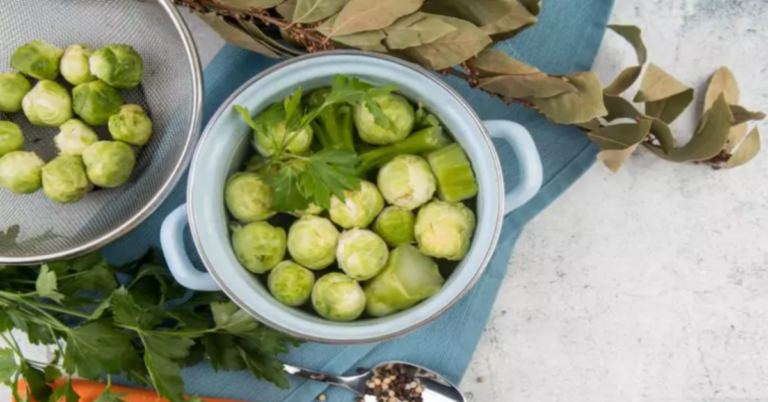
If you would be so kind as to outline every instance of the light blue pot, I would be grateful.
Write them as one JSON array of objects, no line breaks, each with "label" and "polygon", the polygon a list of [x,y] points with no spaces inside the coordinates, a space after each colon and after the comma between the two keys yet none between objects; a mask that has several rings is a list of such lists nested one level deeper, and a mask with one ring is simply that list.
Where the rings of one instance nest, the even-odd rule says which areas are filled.
[{"label": "light blue pot", "polygon": [[[304,339],[330,343],[364,343],[397,337],[420,327],[441,315],[471,289],[490,260],[500,234],[503,217],[529,200],[537,193],[542,181],[542,168],[536,148],[528,132],[519,124],[506,121],[480,121],[472,109],[453,89],[424,69],[394,58],[364,52],[338,51],[309,55],[289,60],[265,71],[244,84],[223,104],[209,122],[198,144],[189,175],[188,204],[180,207],[166,218],[161,231],[162,246],[170,269],[180,283],[192,289],[212,291],[221,289],[237,304],[260,321],[276,329]],[[251,149],[251,129],[233,109],[234,104],[244,105],[253,113],[261,111],[272,103],[283,100],[301,86],[306,94],[312,89],[330,84],[334,74],[348,74],[378,85],[395,84],[404,95],[423,104],[437,115],[470,157],[480,188],[477,206],[478,224],[470,251],[437,295],[406,311],[387,317],[347,323],[331,322],[297,309],[281,305],[257,279],[239,264],[231,248],[227,214],[223,200],[224,185],[227,178],[242,166]],[[520,167],[520,184],[505,194],[502,170],[491,137],[500,138],[508,142],[515,151]],[[203,273],[194,268],[185,252],[182,233],[188,222],[198,251],[208,271]]]}]

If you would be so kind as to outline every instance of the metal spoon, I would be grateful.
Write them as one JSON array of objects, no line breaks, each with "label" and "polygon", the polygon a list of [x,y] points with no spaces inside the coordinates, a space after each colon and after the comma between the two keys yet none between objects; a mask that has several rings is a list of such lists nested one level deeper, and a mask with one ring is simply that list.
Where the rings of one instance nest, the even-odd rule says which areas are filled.
[{"label": "metal spoon", "polygon": [[353,376],[339,376],[321,373],[289,365],[284,365],[284,371],[289,374],[324,383],[345,388],[362,396],[365,402],[377,402],[376,396],[365,394],[368,389],[367,382],[373,379],[377,370],[382,369],[392,364],[414,369],[416,379],[423,390],[421,395],[423,402],[468,402],[457,387],[441,376],[425,368],[409,363],[393,361],[380,364],[372,370]]}]

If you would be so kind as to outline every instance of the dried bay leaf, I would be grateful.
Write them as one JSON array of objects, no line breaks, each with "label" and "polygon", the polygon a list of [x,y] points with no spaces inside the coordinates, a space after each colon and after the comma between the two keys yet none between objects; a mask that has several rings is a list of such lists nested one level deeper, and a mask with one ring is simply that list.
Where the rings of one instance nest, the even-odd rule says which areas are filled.
[{"label": "dried bay leaf", "polygon": [[653,137],[658,141],[662,152],[669,154],[674,149],[676,145],[676,141],[670,127],[665,123],[658,119],[654,118],[648,118],[652,121],[650,132]]},{"label": "dried bay leaf", "polygon": [[299,0],[287,0],[276,7],[275,9],[279,15],[291,23]]},{"label": "dried bay leaf", "polygon": [[733,125],[737,126],[750,121],[757,121],[766,119],[766,114],[763,112],[756,112],[750,111],[741,106],[737,105],[730,105],[730,109],[734,117],[734,121]]},{"label": "dried bay leaf", "polygon": [[350,0],[298,0],[293,14],[292,23],[309,23],[321,21],[335,14],[339,13]]},{"label": "dried bay leaf", "polygon": [[473,23],[489,36],[493,36],[499,40],[509,38],[522,29],[536,22],[537,18],[522,4],[517,0],[484,0],[480,1],[454,0],[425,0],[423,11],[431,13],[444,15],[462,19]]},{"label": "dried bay leaf", "polygon": [[[382,42],[386,36],[383,30],[376,30],[346,35],[342,35],[331,38],[332,41],[343,46],[378,52],[386,53],[387,49]],[[335,21],[338,17],[338,14],[331,17],[316,27],[317,31],[326,36],[332,31]]]},{"label": "dried bay leaf", "polygon": [[530,13],[536,16],[540,15],[541,9],[541,0],[517,0],[526,7]]},{"label": "dried bay leaf", "polygon": [[729,159],[725,166],[727,168],[733,168],[749,162],[758,154],[761,147],[761,140],[759,131],[757,127],[755,127],[739,146],[734,154]]},{"label": "dried bay leaf", "polygon": [[617,96],[621,94],[634,84],[641,74],[642,67],[638,66],[635,66],[624,69],[611,84],[604,89],[604,93],[610,95]]},{"label": "dried bay leaf", "polygon": [[216,2],[222,5],[230,7],[235,7],[239,9],[254,8],[268,9],[279,5],[286,0],[219,0]]},{"label": "dried bay leaf", "polygon": [[605,94],[603,96],[603,102],[607,112],[605,118],[608,122],[621,118],[626,118],[636,120],[644,115],[628,100],[620,96],[616,96]]},{"label": "dried bay leaf", "polygon": [[260,29],[259,26],[252,22],[240,19],[237,19],[237,23],[252,37],[282,56],[283,57],[297,56],[303,54],[303,53],[296,49],[289,47],[269,36]]},{"label": "dried bay leaf", "polygon": [[434,16],[453,26],[456,30],[430,43],[404,50],[405,55],[424,66],[436,70],[452,67],[476,55],[493,41],[474,24],[461,19],[444,16]]},{"label": "dried bay leaf", "polygon": [[475,58],[468,60],[469,65],[479,71],[480,77],[484,77],[500,75],[527,74],[541,74],[540,70],[519,61],[502,51],[490,48],[482,50]]},{"label": "dried bay leaf", "polygon": [[576,124],[577,126],[586,130],[590,132],[598,130],[602,127],[601,123],[599,119],[596,118],[584,123],[578,123]]},{"label": "dried bay leaf", "polygon": [[602,150],[622,150],[636,145],[644,140],[649,134],[651,127],[651,121],[647,120],[642,120],[636,123],[618,124],[601,128],[601,129],[587,134],[591,141]]},{"label": "dried bay leaf", "polygon": [[641,83],[641,87],[634,99],[635,102],[653,102],[668,98],[686,91],[690,90],[690,88],[676,79],[654,64],[650,63]]},{"label": "dried bay leaf", "polygon": [[429,15],[429,14],[418,12],[398,19],[393,25],[384,29],[386,36],[385,42],[388,48],[393,49],[404,49],[430,43],[456,30],[454,26],[447,23],[438,18]]},{"label": "dried bay leaf", "polygon": [[631,147],[619,150],[605,150],[598,153],[597,159],[610,169],[613,173],[617,173],[629,158],[636,150],[639,144],[636,144]]},{"label": "dried bay leaf", "polygon": [[632,25],[609,25],[608,28],[621,36],[632,45],[635,50],[639,64],[642,65],[647,62],[647,50],[642,39],[642,33],[639,27]]},{"label": "dried bay leaf", "polygon": [[737,82],[732,72],[726,67],[722,67],[715,72],[710,81],[705,97],[703,112],[706,112],[713,104],[720,94],[724,94],[726,102],[730,105],[738,105],[740,100],[740,90]]},{"label": "dried bay leaf", "polygon": [[645,108],[646,114],[652,117],[656,117],[666,123],[671,123],[679,117],[691,103],[694,97],[694,93],[693,89],[689,89],[678,94],[658,101],[650,102],[646,103]]},{"label": "dried bay leaf", "polygon": [[239,28],[232,25],[223,18],[214,13],[197,14],[204,21],[226,41],[235,45],[272,58],[279,58],[282,56],[269,47],[245,33]]},{"label": "dried bay leaf", "polygon": [[557,77],[552,77],[542,73],[534,73],[536,74],[503,75],[487,78],[480,78],[478,86],[484,90],[512,98],[548,98],[569,92],[576,92],[577,90],[575,86]]},{"label": "dried bay leaf", "polygon": [[328,36],[346,35],[385,28],[393,24],[397,19],[417,11],[422,5],[425,0],[351,0],[344,6],[335,22],[333,28]]},{"label": "dried bay leaf", "polygon": [[535,106],[546,116],[557,123],[566,124],[574,124],[587,122],[595,118],[604,116],[608,113],[603,102],[603,97],[602,88],[599,80],[595,74],[591,72],[581,72],[571,76],[567,77],[572,85],[576,87],[577,91],[564,93],[553,97],[541,99],[531,99]]}]

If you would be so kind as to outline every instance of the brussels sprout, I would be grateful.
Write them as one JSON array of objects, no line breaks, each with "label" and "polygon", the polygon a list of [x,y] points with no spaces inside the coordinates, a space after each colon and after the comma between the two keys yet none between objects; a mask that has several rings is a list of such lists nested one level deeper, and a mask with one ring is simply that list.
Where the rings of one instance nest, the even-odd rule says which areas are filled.
[{"label": "brussels sprout", "polygon": [[16,113],[22,110],[22,101],[24,97],[31,89],[31,85],[27,79],[21,74],[14,72],[8,72],[0,74],[0,112],[12,113]]},{"label": "brussels sprout", "polygon": [[329,273],[318,280],[313,289],[311,295],[313,307],[317,313],[328,320],[344,322],[352,321],[358,318],[365,309],[366,303],[366,297],[361,287],[358,282],[341,273]]},{"label": "brussels sprout", "polygon": [[436,190],[436,179],[426,160],[418,156],[412,155],[400,155],[393,159],[381,168],[378,174],[378,186],[388,203],[411,210],[415,209],[429,201],[433,196]]},{"label": "brussels sprout", "polygon": [[413,127],[415,118],[415,114],[413,106],[405,99],[399,95],[389,94],[374,98],[374,102],[378,104],[384,114],[389,120],[388,128],[377,124],[374,114],[369,110],[369,106],[364,102],[360,102],[356,107],[354,113],[354,121],[360,137],[365,142],[376,145],[385,145],[401,141],[409,135]]},{"label": "brussels sprout", "polygon": [[54,138],[54,143],[63,155],[81,156],[83,152],[86,148],[99,140],[97,134],[88,125],[77,119],[71,119],[60,126],[60,132]]},{"label": "brussels sprout", "polygon": [[382,317],[409,308],[421,301],[434,295],[440,290],[444,282],[437,265],[433,260],[420,252],[413,245],[403,245],[392,250],[386,266],[382,272],[366,284],[365,291],[367,301],[366,310],[371,316]]},{"label": "brussels sprout", "polygon": [[61,73],[66,81],[73,85],[77,85],[98,79],[90,73],[89,58],[93,53],[93,49],[87,45],[81,44],[75,44],[66,48],[61,59],[60,66]]},{"label": "brussels sprout", "polygon": [[414,223],[415,219],[413,213],[409,210],[401,207],[393,206],[389,206],[382,211],[377,218],[374,224],[374,230],[390,247],[394,247],[415,242],[414,231]]},{"label": "brussels sprout", "polygon": [[313,136],[313,131],[310,125],[306,125],[298,132],[288,132],[286,128],[285,111],[283,104],[273,104],[268,108],[257,116],[249,123],[254,129],[254,146],[261,155],[268,157],[281,152],[286,151],[293,154],[302,154],[308,151],[312,142]]},{"label": "brussels sprout", "polygon": [[87,175],[90,181],[96,185],[103,188],[115,188],[125,183],[130,177],[136,163],[136,156],[132,148],[124,143],[113,141],[99,141],[87,147],[83,152],[82,156],[86,169]]},{"label": "brussels sprout", "polygon": [[417,214],[414,232],[420,250],[425,254],[433,257],[451,260],[461,260],[467,254],[476,223],[474,213],[461,203],[451,203],[436,200],[422,207]]},{"label": "brussels sprout", "polygon": [[93,81],[76,86],[73,90],[73,108],[75,113],[79,116],[87,123],[93,126],[98,126],[107,124],[110,116],[117,114],[123,104],[123,99],[119,92],[102,81]]},{"label": "brussels sprout", "polygon": [[302,305],[309,300],[315,281],[315,275],[309,270],[292,261],[288,260],[279,263],[270,273],[268,277],[268,287],[273,296],[279,301],[285,305],[297,307]]},{"label": "brussels sprout", "polygon": [[114,88],[125,89],[133,88],[139,85],[141,81],[143,73],[143,62],[141,57],[131,46],[123,44],[110,44],[95,51],[90,57],[89,61],[90,73],[94,75]]},{"label": "brussels sprout", "polygon": [[286,235],[284,229],[273,226],[266,222],[253,222],[241,227],[236,227],[233,229],[232,242],[233,250],[238,260],[245,268],[254,273],[266,273],[284,259],[286,247]]},{"label": "brussels sprout", "polygon": [[225,186],[225,202],[228,209],[234,218],[244,223],[266,220],[276,213],[272,210],[273,200],[273,189],[259,174],[247,172],[241,172],[233,175],[229,178]]},{"label": "brussels sprout", "polygon": [[339,237],[339,233],[335,226],[327,219],[311,215],[307,215],[299,219],[293,223],[289,230],[287,243],[289,252],[295,261],[303,266],[313,270],[319,270],[327,267],[333,263],[335,259],[335,254]]},{"label": "brussels sprout", "polygon": [[342,201],[334,196],[331,200],[331,206],[329,210],[331,220],[340,226],[346,229],[357,228],[364,228],[368,226],[383,208],[384,202],[381,194],[374,184],[366,181],[360,181],[360,189],[353,191],[344,191],[345,201]]},{"label": "brussels sprout", "polygon": [[347,275],[356,280],[361,281],[367,280],[375,276],[383,269],[386,264],[389,252],[386,243],[377,235],[369,230],[361,229],[352,229],[341,234],[336,254],[337,259],[339,266]]},{"label": "brussels sprout", "polygon": [[91,190],[92,186],[87,177],[84,165],[81,158],[77,156],[65,155],[61,155],[44,166],[42,170],[42,184],[44,193],[49,199],[63,204],[76,202],[80,200]]},{"label": "brussels sprout", "polygon": [[12,55],[10,63],[11,67],[31,77],[41,80],[53,80],[58,76],[59,70],[59,62],[63,54],[63,50],[42,40],[33,40],[16,49]]},{"label": "brussels sprout", "polygon": [[22,100],[22,106],[24,113],[28,119],[33,125],[51,127],[58,127],[72,117],[72,101],[69,94],[65,88],[55,82],[46,80],[40,80],[33,88]]},{"label": "brussels sprout", "polygon": [[19,127],[15,123],[7,121],[0,121],[0,157],[8,153],[22,149],[24,142],[24,137]]},{"label": "brussels sprout", "polygon": [[36,192],[42,185],[42,178],[41,180],[42,169],[45,163],[42,159],[33,152],[14,151],[0,157],[0,185],[10,191],[21,194],[26,194]]},{"label": "brussels sprout", "polygon": [[153,132],[153,125],[146,112],[139,105],[129,104],[120,107],[119,113],[109,117],[108,125],[109,131],[113,139],[137,146],[143,146],[148,142]]}]

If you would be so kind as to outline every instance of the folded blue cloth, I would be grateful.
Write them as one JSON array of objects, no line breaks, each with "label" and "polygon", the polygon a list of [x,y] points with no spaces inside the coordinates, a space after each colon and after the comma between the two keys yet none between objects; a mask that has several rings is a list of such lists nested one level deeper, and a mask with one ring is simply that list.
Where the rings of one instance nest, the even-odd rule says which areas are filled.
[{"label": "folded blue cloth", "polygon": [[[331,373],[349,373],[359,366],[370,367],[382,361],[393,360],[409,361],[435,370],[455,382],[459,382],[468,365],[482,333],[501,283],[505,276],[513,247],[525,224],[554,200],[592,165],[597,151],[583,133],[572,127],[554,125],[533,111],[518,106],[508,107],[502,102],[468,86],[460,80],[448,78],[448,82],[468,100],[483,119],[507,119],[521,123],[531,132],[541,155],[544,169],[544,185],[537,197],[505,219],[501,239],[494,256],[480,281],[464,299],[439,319],[419,330],[396,340],[377,344],[349,346],[337,346],[308,343],[293,351],[285,360],[289,363]],[[545,0],[538,24],[511,40],[498,44],[497,48],[550,73],[565,74],[590,69],[603,35],[614,0]],[[293,379],[290,390],[280,390],[266,383],[254,380],[248,372],[215,372],[206,364],[183,370],[187,392],[199,395],[223,397],[262,402],[309,402],[322,392],[327,394],[330,401],[354,401],[346,391],[326,388],[323,384]],[[224,100],[245,81],[277,62],[231,46],[226,46],[206,69],[204,74],[205,94],[204,123],[208,120]],[[106,250],[107,257],[115,264],[137,258],[145,248],[159,246],[159,227],[165,216],[185,201],[186,175],[164,204],[146,222]],[[517,174],[512,151],[505,144],[497,143],[507,186],[515,184]]]}]

